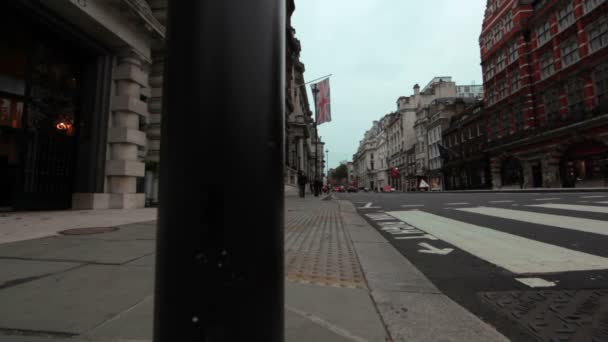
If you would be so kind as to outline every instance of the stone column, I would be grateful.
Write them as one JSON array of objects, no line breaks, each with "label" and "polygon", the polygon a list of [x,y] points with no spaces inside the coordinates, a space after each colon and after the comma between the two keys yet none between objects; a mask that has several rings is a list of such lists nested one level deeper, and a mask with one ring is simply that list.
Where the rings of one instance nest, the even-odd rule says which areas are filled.
[{"label": "stone column", "polygon": [[137,192],[137,178],[145,176],[145,164],[139,160],[139,148],[146,147],[146,134],[140,130],[140,124],[147,122],[148,111],[147,104],[141,100],[142,89],[148,86],[148,76],[144,70],[145,58],[131,49],[120,54],[113,78],[115,82],[115,94],[112,99],[112,116],[108,139],[110,146],[110,158],[106,165],[106,174],[108,178],[108,190],[110,194],[110,208],[124,209],[145,207],[145,195]]}]

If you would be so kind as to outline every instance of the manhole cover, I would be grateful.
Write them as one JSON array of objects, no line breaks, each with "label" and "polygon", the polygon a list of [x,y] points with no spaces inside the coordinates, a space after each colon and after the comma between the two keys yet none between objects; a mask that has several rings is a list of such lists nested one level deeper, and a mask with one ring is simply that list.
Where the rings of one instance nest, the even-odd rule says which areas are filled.
[{"label": "manhole cover", "polygon": [[61,231],[60,230],[59,234],[66,235],[88,235],[99,234],[116,231],[118,230],[118,227],[88,227],[86,228],[78,228]]},{"label": "manhole cover", "polygon": [[579,341],[602,342],[608,341],[608,290],[603,289],[599,290],[559,290],[525,291],[491,292],[480,293],[481,299],[499,313],[516,322],[527,331],[542,341]]}]

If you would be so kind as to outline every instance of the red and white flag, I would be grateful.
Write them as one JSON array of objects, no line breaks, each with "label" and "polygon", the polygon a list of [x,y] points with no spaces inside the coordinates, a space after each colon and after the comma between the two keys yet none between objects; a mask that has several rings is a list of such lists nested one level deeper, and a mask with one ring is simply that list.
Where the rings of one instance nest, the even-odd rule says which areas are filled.
[{"label": "red and white flag", "polygon": [[327,122],[331,121],[330,89],[329,77],[319,82],[311,85],[313,96],[315,96],[316,114],[316,121],[317,125]]}]

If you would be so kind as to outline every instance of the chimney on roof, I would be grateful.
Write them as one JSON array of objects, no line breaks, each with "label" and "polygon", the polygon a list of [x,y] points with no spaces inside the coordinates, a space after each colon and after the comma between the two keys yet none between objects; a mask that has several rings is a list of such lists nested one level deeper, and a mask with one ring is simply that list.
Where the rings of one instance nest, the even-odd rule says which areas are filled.
[{"label": "chimney on roof", "polygon": [[414,95],[419,95],[420,93],[420,86],[417,84],[415,84],[414,89]]}]

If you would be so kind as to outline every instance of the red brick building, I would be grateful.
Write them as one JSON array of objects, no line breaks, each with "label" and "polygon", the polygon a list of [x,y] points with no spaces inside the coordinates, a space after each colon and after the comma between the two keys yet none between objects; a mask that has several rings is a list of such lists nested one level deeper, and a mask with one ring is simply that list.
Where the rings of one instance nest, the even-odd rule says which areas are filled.
[{"label": "red brick building", "polygon": [[606,162],[608,157],[608,0],[488,0],[480,41],[484,82],[487,125],[488,152],[491,157],[491,170],[494,188],[521,187],[585,187],[608,186],[608,171]]}]

